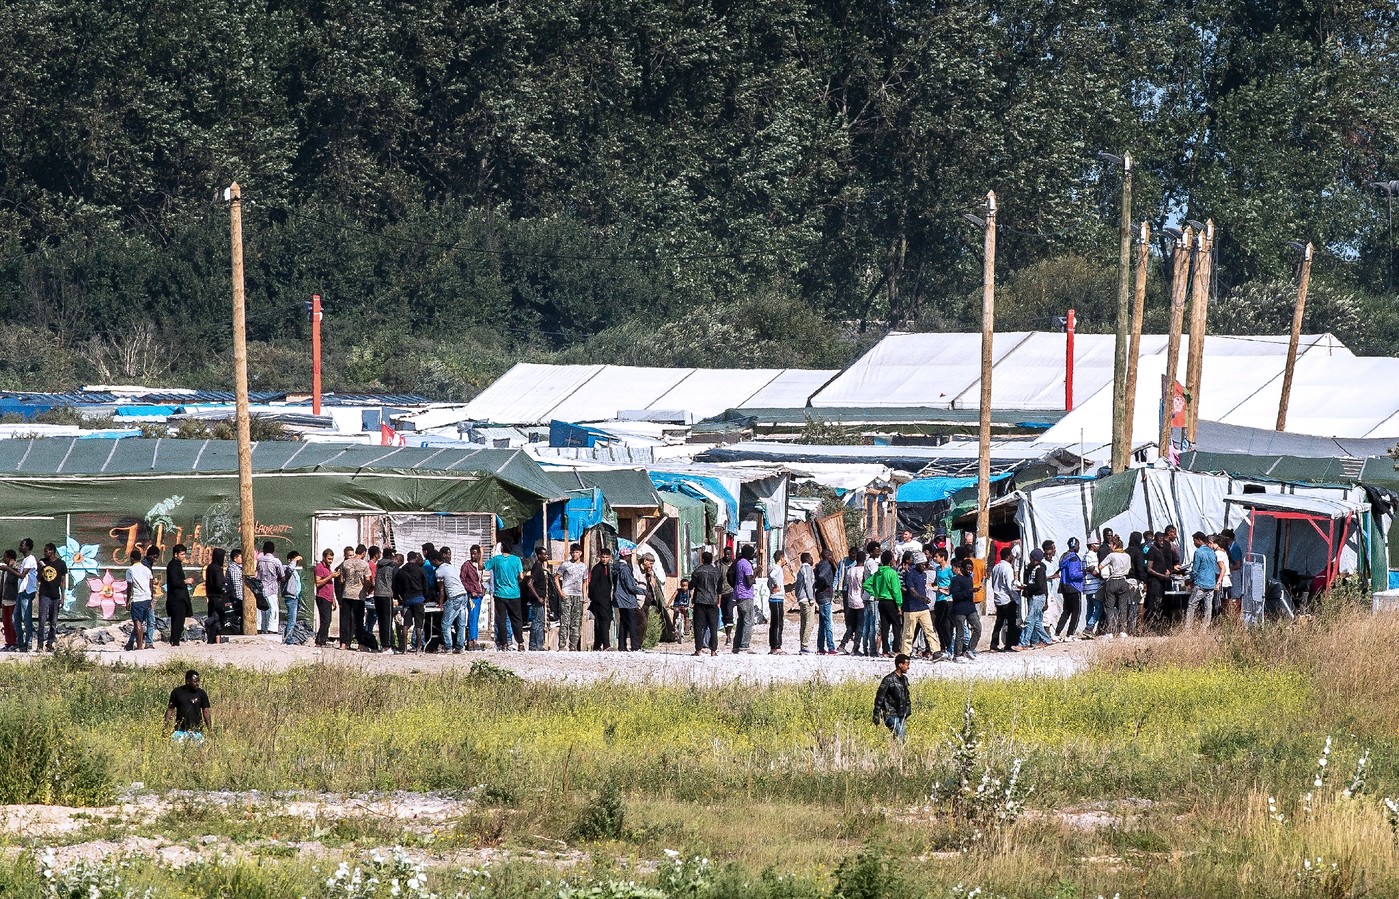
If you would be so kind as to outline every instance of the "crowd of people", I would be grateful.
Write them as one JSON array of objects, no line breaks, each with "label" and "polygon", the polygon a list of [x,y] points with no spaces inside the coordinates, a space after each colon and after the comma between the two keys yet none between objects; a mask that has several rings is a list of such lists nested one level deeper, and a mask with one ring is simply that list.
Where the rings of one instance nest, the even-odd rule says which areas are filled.
[{"label": "crowd of people", "polygon": [[[988,649],[1011,653],[1068,640],[1119,637],[1163,630],[1180,611],[1186,624],[1209,623],[1237,593],[1242,556],[1231,532],[1193,535],[1188,551],[1172,526],[1159,533],[1132,533],[1126,543],[1109,529],[1098,537],[1070,538],[1062,555],[1051,540],[1025,554],[1018,540],[995,547],[991,567],[976,556],[969,536],[953,549],[940,529],[925,544],[906,530],[887,548],[873,541],[841,558],[803,553],[790,565],[781,550],[773,554],[762,575],[755,545],[703,551],[690,575],[669,596],[653,553],[603,549],[589,566],[578,543],[556,564],[543,546],[526,559],[499,544],[488,557],[474,544],[457,560],[451,548],[428,544],[406,554],[391,547],[346,546],[339,556],[329,548],[304,575],[301,554],[293,550],[280,557],[269,540],[245,571],[242,551],[214,548],[202,573],[206,612],[200,623],[209,643],[243,632],[245,602],[255,602],[257,631],[293,644],[307,639],[299,623],[310,620],[315,647],[379,652],[570,651],[639,651],[655,619],[661,643],[693,638],[695,656],[754,652],[755,631],[766,626],[768,654],[782,655],[789,612],[796,611],[800,654],[922,658],[957,662],[975,660],[982,645],[984,615],[992,619]],[[5,651],[54,650],[67,577],[66,565],[51,542],[37,559],[27,538],[0,561]],[[155,598],[163,589],[167,619],[164,639],[178,647],[194,612],[195,577],[186,570],[187,548],[176,543],[160,580],[161,547],[132,551],[124,583],[132,624],[127,650],[149,649],[158,631]],[[491,623],[482,635],[482,611],[489,602]],[[1183,598],[1181,610],[1167,605],[1167,597]],[[838,610],[844,633],[836,640]]]}]

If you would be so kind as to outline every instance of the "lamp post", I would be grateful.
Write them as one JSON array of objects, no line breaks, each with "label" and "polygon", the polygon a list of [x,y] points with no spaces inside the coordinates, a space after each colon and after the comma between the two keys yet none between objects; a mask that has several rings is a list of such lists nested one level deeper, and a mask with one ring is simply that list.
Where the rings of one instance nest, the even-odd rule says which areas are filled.
[{"label": "lamp post", "polygon": [[1399,180],[1369,182],[1369,186],[1377,189],[1386,194],[1388,214],[1388,258],[1387,281],[1387,292],[1393,292],[1394,256],[1393,211],[1393,202],[1396,195],[1399,191]]},{"label": "lamp post", "polygon": [[1112,471],[1116,473],[1127,469],[1131,450],[1127,445],[1127,402],[1126,398],[1131,287],[1130,283],[1132,230],[1131,221],[1132,181],[1132,159],[1130,154],[1117,155],[1099,151],[1098,158],[1110,165],[1120,165],[1123,171],[1119,232],[1120,250],[1114,366]]}]

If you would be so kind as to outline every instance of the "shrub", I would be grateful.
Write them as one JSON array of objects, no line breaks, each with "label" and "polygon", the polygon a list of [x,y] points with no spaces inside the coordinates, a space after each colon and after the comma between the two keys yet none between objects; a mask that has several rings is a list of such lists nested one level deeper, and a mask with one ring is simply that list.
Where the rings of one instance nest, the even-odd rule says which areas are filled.
[{"label": "shrub", "polygon": [[588,841],[619,840],[625,836],[625,808],[619,789],[614,785],[608,785],[583,810],[574,828],[573,834],[576,840]]},{"label": "shrub", "polygon": [[105,758],[93,751],[63,724],[57,707],[50,701],[29,696],[22,699],[8,698],[0,702],[0,758],[6,761],[0,768],[0,803],[12,804],[27,803],[47,804],[58,803],[81,806],[96,805],[109,801],[114,792],[109,766]]},{"label": "shrub", "polygon": [[913,895],[913,890],[888,860],[879,851],[867,850],[852,858],[848,858],[839,865],[834,873],[835,887],[831,899],[902,899]]}]

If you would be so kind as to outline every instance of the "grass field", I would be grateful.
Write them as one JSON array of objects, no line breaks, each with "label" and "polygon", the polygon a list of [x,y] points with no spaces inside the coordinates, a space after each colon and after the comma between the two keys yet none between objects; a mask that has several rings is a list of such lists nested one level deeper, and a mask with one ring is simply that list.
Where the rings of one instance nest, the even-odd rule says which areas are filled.
[{"label": "grass field", "polygon": [[[159,728],[166,697],[181,671],[95,666],[74,655],[0,668],[0,800],[103,806],[134,782],[156,793],[183,791],[158,818],[137,823],[97,822],[57,842],[145,836],[196,846],[215,838],[239,850],[176,872],[146,857],[97,874],[161,896],[388,896],[389,861],[376,894],[328,884],[339,855],[372,874],[366,851],[401,844],[429,859],[421,889],[445,896],[801,896],[1049,896],[1399,896],[1399,847],[1386,796],[1399,796],[1399,623],[1341,609],[1321,621],[1253,632],[1226,630],[1116,650],[1089,672],[1059,680],[917,683],[907,745],[897,746],[868,721],[874,683],[691,688],[612,683],[573,687],[522,681],[491,667],[416,676],[364,675],[342,667],[316,666],[275,673],[222,669],[201,672],[215,704],[215,732],[204,747],[172,747]],[[476,800],[460,815],[416,829],[370,816],[321,822],[204,802],[203,791],[439,791]],[[36,871],[36,858],[55,840],[11,832],[7,840],[23,852],[0,871],[0,895],[59,895]],[[1007,779],[1018,761],[1028,809],[1020,816],[1003,790],[977,800],[958,790],[961,774]],[[564,868],[527,853],[541,846],[581,849]],[[486,876],[462,861],[485,849],[505,850]],[[970,702],[980,738],[976,748],[955,739]],[[284,848],[312,838],[332,855],[311,858]],[[1367,752],[1361,785],[1351,784],[1358,759]]]}]

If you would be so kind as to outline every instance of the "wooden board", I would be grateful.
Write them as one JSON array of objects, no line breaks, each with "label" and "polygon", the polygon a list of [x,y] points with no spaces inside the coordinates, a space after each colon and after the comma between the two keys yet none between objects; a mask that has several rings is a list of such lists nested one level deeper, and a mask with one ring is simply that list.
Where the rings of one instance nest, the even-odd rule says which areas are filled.
[{"label": "wooden board", "polygon": [[846,557],[849,548],[847,539],[844,514],[839,512],[816,520],[819,536],[823,547],[831,553],[833,558],[837,564]]}]

